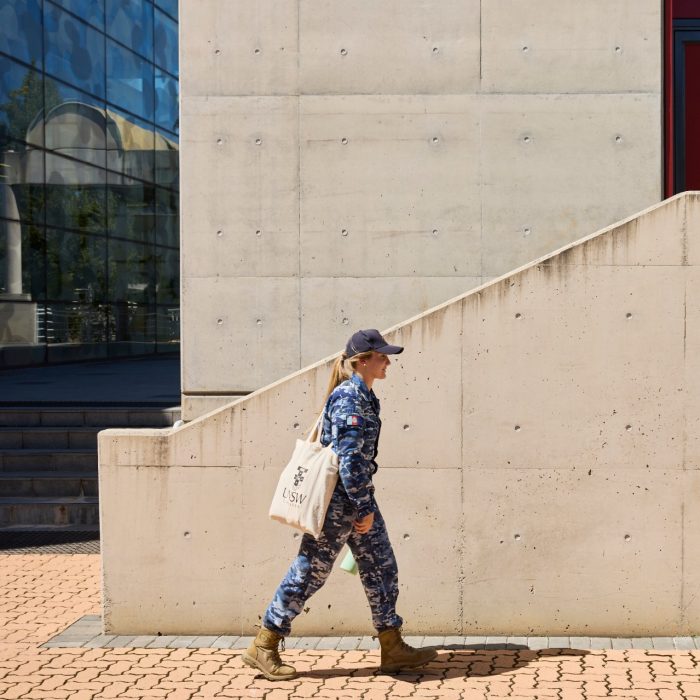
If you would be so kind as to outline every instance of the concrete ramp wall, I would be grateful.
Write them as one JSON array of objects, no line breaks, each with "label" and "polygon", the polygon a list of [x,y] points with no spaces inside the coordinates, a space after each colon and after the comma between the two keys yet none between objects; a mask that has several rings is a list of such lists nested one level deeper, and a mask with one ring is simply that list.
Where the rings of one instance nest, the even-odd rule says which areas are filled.
[{"label": "concrete ramp wall", "polygon": [[[399,606],[408,633],[670,636],[700,632],[700,193],[676,197],[393,328],[386,337],[407,347],[391,366],[388,379],[377,384],[384,424],[376,485],[399,563],[401,586]],[[99,435],[105,629],[114,634],[242,634],[253,629],[295,553],[299,541],[293,531],[266,518],[277,475],[320,406],[333,357],[175,430],[106,430]],[[325,588],[309,600],[309,611],[297,618],[294,634],[371,634],[370,614],[359,580],[336,568]]]}]

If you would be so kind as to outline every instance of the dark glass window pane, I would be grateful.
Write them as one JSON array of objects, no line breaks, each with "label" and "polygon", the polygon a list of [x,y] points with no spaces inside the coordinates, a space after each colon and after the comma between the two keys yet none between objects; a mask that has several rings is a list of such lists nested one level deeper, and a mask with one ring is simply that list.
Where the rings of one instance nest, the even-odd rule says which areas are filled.
[{"label": "dark glass window pane", "polygon": [[104,47],[104,36],[93,28],[88,26],[71,15],[48,3],[45,8],[45,58],[46,72],[83,90],[102,98],[105,94],[104,75],[105,70]]},{"label": "dark glass window pane", "polygon": [[170,348],[162,348],[159,344],[159,352],[163,349],[167,349],[175,351],[178,349],[180,334],[180,310],[177,304],[162,306],[158,306],[156,311],[157,317],[156,321],[157,329],[157,339],[160,344],[170,345]]},{"label": "dark glass window pane", "polygon": [[145,0],[106,0],[106,28],[107,34],[150,60],[153,60],[153,5]]},{"label": "dark glass window pane", "polygon": [[156,135],[155,146],[155,154],[156,182],[162,186],[177,188],[179,180],[179,154],[178,137],[158,131]]},{"label": "dark glass window pane", "polygon": [[73,157],[101,167],[106,166],[106,116],[103,102],[95,98],[47,77],[46,82],[46,108],[45,131],[46,147],[61,154]]},{"label": "dark glass window pane", "polygon": [[158,188],[156,194],[156,225],[155,240],[156,244],[170,246],[175,248],[179,247],[179,196],[177,192]]},{"label": "dark glass window pane", "polygon": [[105,181],[106,171],[86,164],[64,158],[51,153],[46,153],[46,190],[47,204],[46,208],[47,226],[69,228],[99,233],[104,233],[106,222]]},{"label": "dark glass window pane", "polygon": [[44,152],[33,148],[26,148],[24,144],[10,141],[5,143],[5,150],[0,152],[0,217],[43,224],[44,220],[45,192],[44,187]]},{"label": "dark glass window pane", "polygon": [[157,65],[176,76],[178,75],[178,26],[174,21],[157,9],[155,11],[155,27],[154,32],[155,54],[154,60]]},{"label": "dark glass window pane", "polygon": [[42,360],[43,353],[39,348],[42,341],[41,325],[42,319],[41,306],[35,302],[0,298],[0,367],[28,365]]},{"label": "dark glass window pane", "polygon": [[152,243],[155,235],[155,186],[125,177],[109,174],[108,179],[107,195],[108,207],[107,228],[111,236],[126,238]]},{"label": "dark glass window pane", "polygon": [[[32,224],[22,224],[17,221],[0,219],[0,300],[32,301],[44,298],[45,285],[44,262],[45,241],[43,227]],[[4,325],[1,313],[0,315],[0,326]]]},{"label": "dark glass window pane", "polygon": [[159,69],[155,70],[155,122],[161,127],[177,134],[179,130],[178,101],[178,81],[173,78]]},{"label": "dark glass window pane", "polygon": [[[56,361],[94,357],[106,355],[106,349],[101,351],[93,346],[106,343],[108,338],[108,307],[100,304],[60,303],[48,302],[46,308],[46,342],[52,345],[66,345],[63,349],[54,348],[49,351],[54,353],[52,359]],[[89,346],[82,349],[69,346],[84,345]]]},{"label": "dark glass window pane", "polygon": [[131,176],[151,181],[155,180],[155,170],[154,135],[153,126],[144,121],[110,107],[107,112],[108,117],[107,154],[107,167],[111,170]]},{"label": "dark glass window pane", "polygon": [[163,304],[168,303],[177,304],[179,299],[179,251],[175,249],[163,248],[157,247],[155,252],[156,260],[157,294],[157,302]]},{"label": "dark glass window pane", "polygon": [[0,55],[0,150],[6,151],[8,147],[7,140],[23,141],[38,146],[43,145],[42,117],[43,113],[43,81],[40,73]]},{"label": "dark glass window pane", "polygon": [[137,115],[147,119],[152,119],[154,110],[154,66],[142,58],[108,39],[107,44],[107,101]]},{"label": "dark glass window pane", "polygon": [[153,302],[155,298],[155,290],[153,246],[134,242],[111,239],[108,244],[109,266],[109,298],[116,302],[131,302],[141,304],[148,304]]},{"label": "dark glass window pane", "polygon": [[176,21],[178,18],[178,0],[155,0],[156,6],[163,10],[172,16]]},{"label": "dark glass window pane", "polygon": [[0,0],[0,50],[16,58],[41,68],[42,49],[41,44],[41,7],[40,0]]},{"label": "dark glass window pane", "polygon": [[111,338],[112,342],[109,349],[110,355],[139,354],[153,351],[155,343],[155,307],[123,302],[112,306],[110,322]]},{"label": "dark glass window pane", "polygon": [[47,230],[47,297],[52,300],[73,301],[83,303],[105,302],[107,296],[106,279],[106,238],[92,234],[53,230]]},{"label": "dark glass window pane", "polygon": [[104,11],[104,0],[52,0],[53,2],[62,6],[87,22],[94,25],[99,31],[104,31],[105,14]]}]

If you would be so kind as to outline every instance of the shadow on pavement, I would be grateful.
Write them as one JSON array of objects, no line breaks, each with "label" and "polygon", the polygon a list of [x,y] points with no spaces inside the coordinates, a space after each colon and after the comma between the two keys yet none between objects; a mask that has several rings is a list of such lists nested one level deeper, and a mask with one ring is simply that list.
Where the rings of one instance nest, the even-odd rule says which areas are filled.
[{"label": "shadow on pavement", "polygon": [[[419,669],[391,674],[382,673],[376,665],[365,668],[348,668],[314,669],[301,673],[302,677],[324,679],[346,676],[357,678],[387,675],[402,680],[419,684],[424,681],[430,681],[438,678],[443,680],[466,677],[479,677],[494,676],[526,667],[531,662],[543,656],[569,657],[573,656],[580,657],[590,654],[590,650],[552,648],[539,650],[532,650],[524,646],[512,645],[502,646],[497,649],[484,649],[483,647],[463,645],[450,645],[443,647],[435,647],[439,653],[436,660]],[[507,663],[510,657],[513,663]]]},{"label": "shadow on pavement", "polygon": [[0,553],[7,554],[53,554],[57,553],[70,554],[100,553],[100,536],[99,531],[86,530],[57,532],[45,531],[0,531]]}]

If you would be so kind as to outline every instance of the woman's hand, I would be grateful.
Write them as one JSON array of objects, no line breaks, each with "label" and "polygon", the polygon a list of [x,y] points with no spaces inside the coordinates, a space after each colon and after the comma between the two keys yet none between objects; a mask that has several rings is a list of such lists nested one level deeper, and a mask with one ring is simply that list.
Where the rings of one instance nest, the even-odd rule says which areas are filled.
[{"label": "woman's hand", "polygon": [[355,531],[359,534],[365,534],[372,528],[374,520],[374,513],[372,512],[360,520],[354,521],[353,526]]}]

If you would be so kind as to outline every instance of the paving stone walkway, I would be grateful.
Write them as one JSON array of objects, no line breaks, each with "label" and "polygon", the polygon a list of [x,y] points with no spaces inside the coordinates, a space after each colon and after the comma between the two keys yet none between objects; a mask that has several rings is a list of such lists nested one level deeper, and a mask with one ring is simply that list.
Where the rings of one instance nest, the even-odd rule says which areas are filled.
[{"label": "paving stone walkway", "polygon": [[[160,638],[160,647],[154,637],[104,640],[86,639],[99,623],[100,595],[100,556],[93,554],[0,554],[0,698],[41,698],[83,700],[94,698],[167,698],[171,700],[202,698],[266,698],[270,700],[313,698],[371,700],[403,698],[471,700],[497,698],[569,700],[595,698],[682,700],[700,697],[700,648],[673,648],[697,643],[692,638],[637,640],[637,644],[653,648],[593,648],[594,640],[584,649],[585,638],[538,638],[543,648],[529,648],[526,639],[499,640],[486,639],[476,645],[461,637],[423,638],[423,643],[441,647],[437,660],[416,673],[389,676],[378,673],[379,653],[369,638],[296,638],[284,656],[296,665],[302,676],[290,683],[270,683],[242,664],[239,657],[246,638]],[[633,647],[635,640],[618,640],[618,645]]]}]

